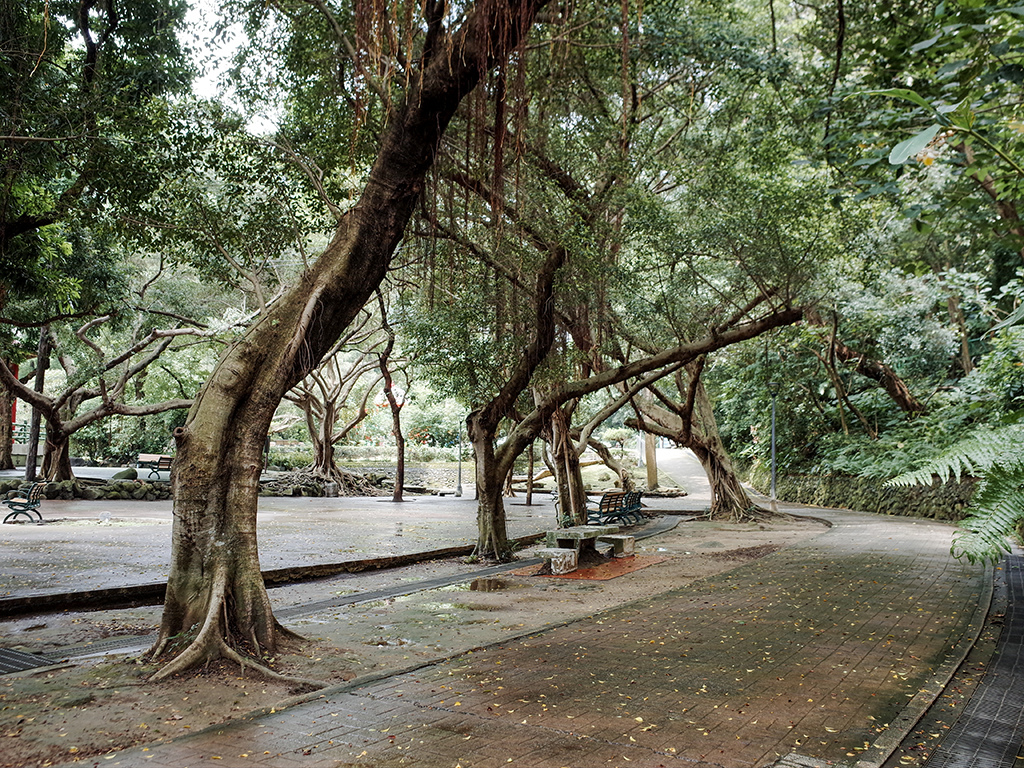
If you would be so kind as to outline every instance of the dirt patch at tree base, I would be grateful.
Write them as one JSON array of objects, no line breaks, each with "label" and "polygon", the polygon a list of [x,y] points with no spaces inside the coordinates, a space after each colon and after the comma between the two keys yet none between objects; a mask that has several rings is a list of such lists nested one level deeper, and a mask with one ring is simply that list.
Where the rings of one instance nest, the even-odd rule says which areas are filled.
[{"label": "dirt patch at tree base", "polygon": [[[557,579],[506,574],[496,578],[471,579],[480,566],[457,560],[430,562],[384,572],[354,574],[275,588],[270,593],[275,609],[432,578],[465,573],[468,580],[458,585],[414,592],[410,595],[324,609],[285,622],[308,640],[264,661],[281,673],[320,680],[330,685],[441,659],[649,597],[722,572],[823,531],[824,525],[812,520],[784,517],[753,523],[688,521],[666,534],[637,542],[638,556],[665,558],[652,566],[605,581]],[[75,659],[70,663],[0,677],[0,766],[48,765],[95,758],[126,747],[158,743],[283,703],[302,689],[222,661],[160,683],[147,682],[158,666],[125,655]],[[29,617],[0,623],[1,645],[61,657],[61,649],[114,636],[138,636],[135,657],[148,645],[159,621],[160,608],[146,607],[125,610]]]}]

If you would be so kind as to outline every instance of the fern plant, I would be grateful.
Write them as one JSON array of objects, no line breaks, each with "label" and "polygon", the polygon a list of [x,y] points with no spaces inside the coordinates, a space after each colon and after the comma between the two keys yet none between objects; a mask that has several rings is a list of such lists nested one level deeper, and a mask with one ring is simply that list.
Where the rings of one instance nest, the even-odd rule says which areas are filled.
[{"label": "fern plant", "polygon": [[1010,540],[1014,537],[1020,538],[1021,525],[1024,521],[1024,425],[1014,423],[997,429],[980,429],[957,442],[937,457],[927,462],[919,468],[890,480],[888,485],[905,486],[931,483],[936,475],[942,481],[969,476],[979,477],[980,483],[972,498],[967,517],[961,522],[951,548],[954,557],[972,562],[997,561],[1010,549]]}]

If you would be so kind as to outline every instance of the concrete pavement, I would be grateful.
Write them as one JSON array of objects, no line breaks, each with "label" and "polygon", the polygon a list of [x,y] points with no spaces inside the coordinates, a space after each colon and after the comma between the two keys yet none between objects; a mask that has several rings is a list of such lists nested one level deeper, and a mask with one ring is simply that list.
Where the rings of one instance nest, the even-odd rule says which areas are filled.
[{"label": "concrete pavement", "polygon": [[[89,762],[121,766],[514,766],[696,766],[879,766],[943,686],[969,648],[985,615],[992,572],[958,563],[949,556],[951,527],[928,521],[781,505],[784,511],[824,518],[833,526],[823,534],[727,572],[588,617],[443,660],[321,691],[293,704],[156,746],[124,751]],[[423,504],[418,519],[432,518],[433,509]],[[355,516],[348,529],[370,521]],[[394,520],[382,529],[395,538]],[[620,578],[644,579],[643,570]]]}]

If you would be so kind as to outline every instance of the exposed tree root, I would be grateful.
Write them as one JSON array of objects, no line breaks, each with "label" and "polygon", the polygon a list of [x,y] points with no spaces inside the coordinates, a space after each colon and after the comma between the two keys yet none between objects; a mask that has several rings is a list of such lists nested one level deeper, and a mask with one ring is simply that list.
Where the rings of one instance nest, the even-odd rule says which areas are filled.
[{"label": "exposed tree root", "polygon": [[[180,653],[157,671],[149,678],[151,682],[157,682],[219,658],[224,658],[239,664],[242,669],[251,669],[268,678],[298,686],[305,690],[317,690],[327,686],[326,682],[281,674],[250,657],[243,655],[230,645],[225,636],[227,580],[226,569],[220,569],[214,576],[210,591],[210,599],[202,625],[198,633]],[[167,637],[162,633],[154,647],[144,655],[155,661],[167,650],[173,637]],[[301,636],[274,621],[274,631],[282,640],[304,640]],[[256,650],[260,647],[254,632],[249,631],[249,642]]]},{"label": "exposed tree root", "polygon": [[279,673],[264,665],[244,656],[233,649],[225,643],[222,643],[221,653],[226,658],[239,664],[244,669],[249,668],[268,678],[279,681],[299,686],[304,690],[319,690],[328,686],[328,682]]},{"label": "exposed tree root", "polygon": [[502,564],[512,562],[517,559],[511,546],[506,547],[504,552],[498,553],[495,546],[491,545],[484,549],[477,545],[470,557],[470,561],[473,562],[481,561],[493,564]]},{"label": "exposed tree root", "polygon": [[780,513],[773,512],[755,505],[750,506],[740,510],[731,510],[727,511],[711,509],[695,517],[695,519],[718,520],[725,520],[738,523],[773,521],[779,519]]},{"label": "exposed tree root", "polygon": [[312,466],[304,469],[290,471],[269,482],[263,483],[262,488],[281,495],[289,495],[294,487],[307,488],[314,495],[320,496],[324,494],[324,483],[335,482],[338,486],[338,494],[342,496],[385,496],[388,492],[374,484],[371,479],[361,474],[349,472],[336,467],[329,474],[317,471]]}]

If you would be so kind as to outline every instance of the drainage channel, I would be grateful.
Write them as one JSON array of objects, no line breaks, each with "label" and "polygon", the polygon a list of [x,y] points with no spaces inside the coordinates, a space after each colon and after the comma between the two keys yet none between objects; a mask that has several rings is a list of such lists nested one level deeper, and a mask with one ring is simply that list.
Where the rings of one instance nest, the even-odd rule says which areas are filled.
[{"label": "drainage channel", "polygon": [[1009,768],[1024,765],[1024,760],[1020,756],[1024,732],[1024,555],[1007,555],[1003,562],[1003,578],[997,581],[996,588],[1005,594],[1006,612],[995,653],[983,678],[961,715],[938,747],[924,764],[928,768]]},{"label": "drainage channel", "polygon": [[[506,572],[542,563],[540,558],[532,558],[494,566],[466,573],[452,575],[370,591],[336,596],[326,599],[279,609],[274,612],[278,618],[286,620],[314,614],[322,611],[356,604],[406,596],[414,593],[447,587],[499,575]],[[120,636],[74,646],[67,646],[45,655],[0,648],[0,675],[101,655],[126,653],[145,650],[157,640],[156,632],[143,635]],[[652,525],[634,534],[636,539],[644,539],[667,532],[677,526],[682,518],[673,515],[660,518]],[[4,664],[4,654],[17,655],[26,666],[8,669]],[[39,663],[31,663],[33,659]]]},{"label": "drainage channel", "polygon": [[0,675],[10,674],[44,666],[50,666],[58,662],[53,657],[6,648],[0,648]]}]

